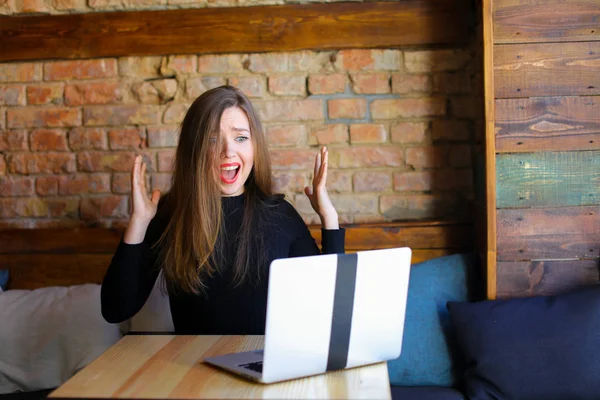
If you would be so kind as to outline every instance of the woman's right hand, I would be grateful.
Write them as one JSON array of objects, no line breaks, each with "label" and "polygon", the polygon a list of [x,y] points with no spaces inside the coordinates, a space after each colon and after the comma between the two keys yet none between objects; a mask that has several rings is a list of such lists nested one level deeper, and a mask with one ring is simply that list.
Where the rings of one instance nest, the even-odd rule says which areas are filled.
[{"label": "woman's right hand", "polygon": [[125,243],[132,244],[142,243],[149,223],[156,214],[161,192],[155,188],[149,198],[146,187],[146,165],[142,160],[142,158],[139,154],[135,159],[131,174],[132,196],[132,209],[131,216],[128,227],[125,233],[124,238]]}]

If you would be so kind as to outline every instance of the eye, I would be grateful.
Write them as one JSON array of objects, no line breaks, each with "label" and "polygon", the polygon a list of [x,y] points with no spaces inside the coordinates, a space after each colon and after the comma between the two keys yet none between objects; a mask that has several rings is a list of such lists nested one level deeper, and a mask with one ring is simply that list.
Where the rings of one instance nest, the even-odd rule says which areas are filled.
[{"label": "eye", "polygon": [[244,136],[239,136],[234,139],[238,142],[242,143],[250,139],[248,138],[250,137]]}]

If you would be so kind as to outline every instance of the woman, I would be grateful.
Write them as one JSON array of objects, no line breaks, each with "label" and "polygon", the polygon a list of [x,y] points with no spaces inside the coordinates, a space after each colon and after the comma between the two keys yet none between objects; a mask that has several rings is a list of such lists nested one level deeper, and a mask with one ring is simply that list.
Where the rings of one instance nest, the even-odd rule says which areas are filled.
[{"label": "woman", "polygon": [[[106,273],[101,290],[102,314],[107,321],[113,323],[125,321],[137,313],[145,303],[161,270],[164,274],[175,331],[180,334],[263,334],[266,316],[268,268],[272,259],[320,254],[319,249],[300,216],[282,196],[272,194],[270,162],[266,140],[260,123],[250,102],[239,90],[227,85],[205,92],[190,107],[183,121],[177,150],[171,190],[162,199],[157,189],[148,197],[145,185],[146,167],[140,156],[136,157],[132,172],[132,213],[129,224]],[[344,253],[344,230],[339,228],[337,214],[327,194],[326,187],[328,153],[324,147],[316,157],[312,188],[306,187],[305,192],[322,222],[324,253]]]}]

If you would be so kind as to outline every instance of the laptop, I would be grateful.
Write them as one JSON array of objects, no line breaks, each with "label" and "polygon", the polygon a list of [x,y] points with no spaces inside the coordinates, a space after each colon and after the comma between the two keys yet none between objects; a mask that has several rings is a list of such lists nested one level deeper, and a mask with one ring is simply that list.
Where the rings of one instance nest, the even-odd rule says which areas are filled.
[{"label": "laptop", "polygon": [[253,351],[221,355],[203,359],[208,363],[261,383],[270,383],[320,374],[330,371],[366,365],[399,358],[401,351],[411,260],[411,248],[399,248],[364,251],[352,254],[338,254],[310,256],[275,260],[270,264],[264,349]]}]

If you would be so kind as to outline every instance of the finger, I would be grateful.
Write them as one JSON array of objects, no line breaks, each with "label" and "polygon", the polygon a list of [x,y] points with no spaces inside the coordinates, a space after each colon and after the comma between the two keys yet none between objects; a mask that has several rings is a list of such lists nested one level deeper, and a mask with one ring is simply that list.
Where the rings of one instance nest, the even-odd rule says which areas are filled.
[{"label": "finger", "polygon": [[325,186],[327,178],[328,164],[328,153],[326,150],[324,156],[323,161],[321,167],[321,175],[319,180],[319,184],[323,186]]},{"label": "finger", "polygon": [[134,188],[138,181],[139,168],[140,164],[140,156],[136,156],[134,160],[134,164],[131,173],[131,178],[132,188],[133,186]]},{"label": "finger", "polygon": [[306,186],[304,190],[304,191],[306,195],[309,199],[311,198],[313,194],[313,189],[308,186]]},{"label": "finger", "polygon": [[315,158],[315,162],[313,176],[313,181],[317,179],[319,173],[321,162],[321,154],[322,153],[318,152]]},{"label": "finger", "polygon": [[142,189],[142,191],[145,195],[147,193],[146,186],[146,172],[147,166],[146,168],[146,163],[142,162],[142,165],[140,177],[140,181],[139,183]]},{"label": "finger", "polygon": [[152,193],[151,200],[154,205],[158,205],[161,194],[160,190],[158,189],[154,189]]}]

